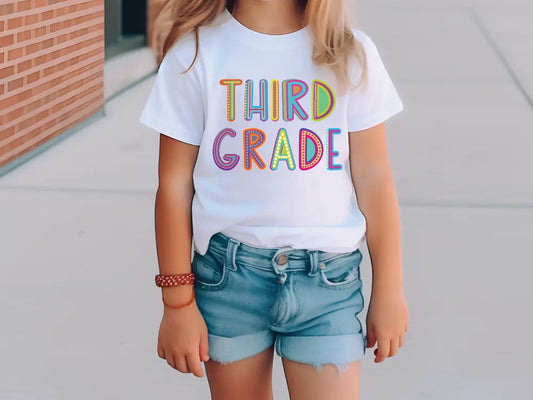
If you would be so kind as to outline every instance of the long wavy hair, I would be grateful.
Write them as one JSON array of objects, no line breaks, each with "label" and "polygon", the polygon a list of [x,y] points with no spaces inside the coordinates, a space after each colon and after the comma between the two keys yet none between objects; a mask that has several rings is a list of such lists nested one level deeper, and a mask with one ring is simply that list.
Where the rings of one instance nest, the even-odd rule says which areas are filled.
[{"label": "long wavy hair", "polygon": [[[302,13],[305,23],[311,29],[313,42],[312,61],[317,65],[325,65],[331,67],[339,82],[341,91],[355,88],[367,81],[367,61],[363,46],[354,36],[352,30],[352,23],[346,8],[345,0],[297,0],[298,7]],[[236,0],[165,0],[154,21],[150,43],[156,54],[158,66],[166,54],[176,41],[189,32],[193,32],[195,36],[196,46],[195,56],[190,66],[183,73],[191,69],[198,58],[199,46],[199,28],[212,22],[227,8],[229,12],[233,12]],[[356,86],[351,81],[348,63],[354,55],[361,66],[360,80]]]}]

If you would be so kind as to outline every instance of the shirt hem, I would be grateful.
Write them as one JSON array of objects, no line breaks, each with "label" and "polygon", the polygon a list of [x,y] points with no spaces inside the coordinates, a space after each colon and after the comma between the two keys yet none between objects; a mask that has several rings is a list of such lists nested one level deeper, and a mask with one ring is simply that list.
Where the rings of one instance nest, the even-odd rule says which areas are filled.
[{"label": "shirt hem", "polygon": [[199,141],[196,139],[194,134],[189,130],[181,126],[171,128],[163,123],[161,123],[161,117],[157,117],[150,113],[144,112],[139,119],[140,123],[151,128],[152,129],[172,138],[190,144],[198,146],[201,144],[201,140]]},{"label": "shirt hem", "polygon": [[362,120],[357,123],[348,124],[348,132],[353,132],[365,130],[375,126],[387,120],[400,112],[404,109],[403,103],[400,101],[393,103],[389,106],[383,109],[378,113],[372,115]]}]

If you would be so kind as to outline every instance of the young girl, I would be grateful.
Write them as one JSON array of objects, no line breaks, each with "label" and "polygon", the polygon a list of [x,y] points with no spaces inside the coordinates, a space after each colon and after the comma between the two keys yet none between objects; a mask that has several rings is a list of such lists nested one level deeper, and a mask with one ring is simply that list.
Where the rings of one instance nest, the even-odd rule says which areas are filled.
[{"label": "young girl", "polygon": [[[167,2],[166,9],[172,12],[169,30],[164,34],[158,74],[139,121],[160,133],[159,180],[155,210],[156,236],[160,274],[156,275],[156,284],[162,288],[164,308],[157,349],[158,355],[176,370],[203,377],[203,361],[213,399],[250,400],[272,399],[271,381],[274,349],[282,360],[291,400],[334,399],[356,399],[359,395],[360,362],[367,348],[375,347],[375,363],[395,355],[403,343],[409,317],[403,292],[399,210],[387,154],[384,121],[404,108],[373,41],[365,33],[350,26],[342,0],[187,0]],[[366,335],[358,316],[364,306],[360,273],[361,248],[366,237],[372,266],[372,293],[366,321]]]}]

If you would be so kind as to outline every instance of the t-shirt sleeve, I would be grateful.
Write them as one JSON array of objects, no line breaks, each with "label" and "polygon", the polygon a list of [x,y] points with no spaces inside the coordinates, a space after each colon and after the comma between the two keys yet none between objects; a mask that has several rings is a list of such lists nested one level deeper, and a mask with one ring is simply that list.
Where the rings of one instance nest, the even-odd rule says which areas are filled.
[{"label": "t-shirt sleeve", "polygon": [[[364,48],[366,54],[368,70],[367,75],[368,79],[367,88],[363,84],[349,94],[347,115],[349,132],[358,131],[370,128],[383,122],[403,110],[403,103],[386,69],[375,44],[369,36],[360,30],[356,30],[356,36],[361,42]],[[356,79],[360,78],[360,68],[359,70]]]},{"label": "t-shirt sleeve", "polygon": [[185,73],[181,73],[186,70],[190,63],[186,65],[181,61],[175,47],[171,48],[162,60],[149,96],[140,115],[139,122],[165,135],[184,142],[195,145],[200,145],[204,130],[204,111],[201,86],[195,67]]}]

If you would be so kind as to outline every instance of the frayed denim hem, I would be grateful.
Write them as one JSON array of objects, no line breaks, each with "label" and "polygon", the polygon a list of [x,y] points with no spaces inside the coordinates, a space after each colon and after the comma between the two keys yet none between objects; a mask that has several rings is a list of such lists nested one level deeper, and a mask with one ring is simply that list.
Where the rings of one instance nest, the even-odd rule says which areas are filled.
[{"label": "frayed denim hem", "polygon": [[[343,374],[347,371],[349,367],[349,363],[341,363],[337,364],[333,363],[329,363],[319,364],[310,363],[308,364],[314,366],[318,373],[319,372],[321,371],[324,365],[329,364],[334,365],[336,368],[339,375],[339,376]],[[226,361],[222,360],[218,360],[211,358],[210,359],[222,365],[226,365],[231,364],[239,360]]]},{"label": "frayed denim hem", "polygon": [[[338,363],[340,364],[328,363],[334,365],[337,369],[339,376],[346,372],[348,370],[349,366],[349,364],[347,363]],[[320,372],[325,364],[310,364],[312,365],[316,368],[317,372]]]},{"label": "frayed denim hem", "polygon": [[215,358],[210,357],[210,360],[212,360],[222,365],[226,365],[234,363],[241,360],[234,360],[228,361],[213,359]]}]

